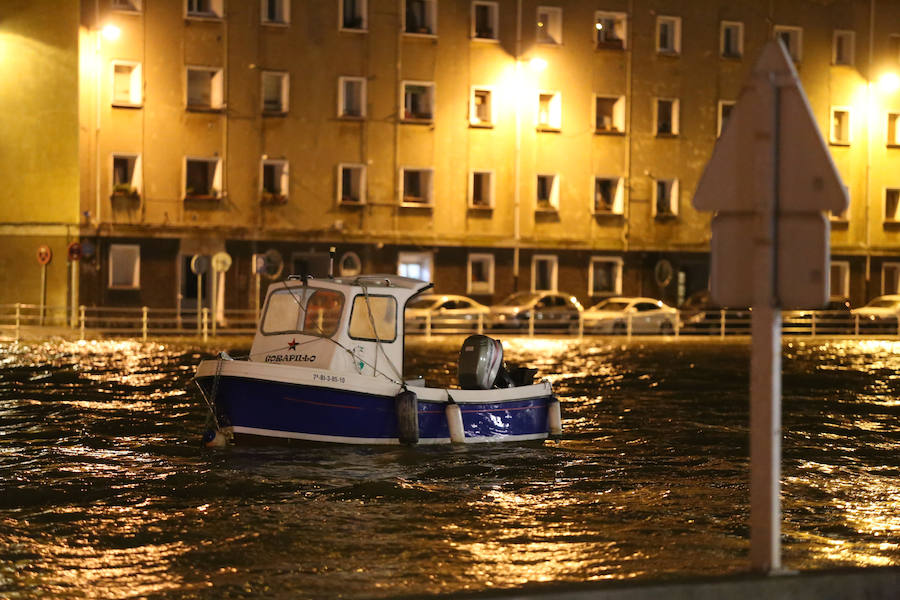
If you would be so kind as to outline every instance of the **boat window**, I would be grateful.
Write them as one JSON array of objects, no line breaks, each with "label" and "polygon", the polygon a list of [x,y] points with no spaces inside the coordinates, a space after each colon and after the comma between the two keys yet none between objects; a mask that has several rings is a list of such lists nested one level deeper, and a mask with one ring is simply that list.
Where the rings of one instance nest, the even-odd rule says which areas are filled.
[{"label": "boat window", "polygon": [[269,297],[261,328],[262,332],[268,334],[299,331],[302,321],[301,299],[302,291],[285,289],[276,291]]},{"label": "boat window", "polygon": [[[377,331],[377,339],[384,342],[393,342],[397,336],[397,309],[396,298],[389,296],[357,295],[354,299],[353,308],[350,320],[349,334],[351,338],[365,340],[375,340]],[[372,326],[373,322],[375,327],[374,332]],[[370,317],[369,306],[371,310],[371,319]]]},{"label": "boat window", "polygon": [[344,297],[342,293],[336,291],[320,289],[311,296],[306,307],[306,315],[304,323],[304,333],[327,337],[331,337],[337,330],[343,309]]}]

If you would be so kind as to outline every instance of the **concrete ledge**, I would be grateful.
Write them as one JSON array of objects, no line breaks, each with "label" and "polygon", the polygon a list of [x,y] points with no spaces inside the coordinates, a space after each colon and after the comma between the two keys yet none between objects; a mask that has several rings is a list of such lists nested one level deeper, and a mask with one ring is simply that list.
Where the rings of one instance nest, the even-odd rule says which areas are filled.
[{"label": "concrete ledge", "polygon": [[748,574],[714,578],[679,581],[627,581],[575,584],[540,584],[514,589],[452,594],[452,598],[473,599],[484,598],[518,600],[535,600],[552,598],[557,600],[645,600],[649,599],[684,600],[879,600],[900,599],[900,567],[879,568],[813,571],[765,576]]}]

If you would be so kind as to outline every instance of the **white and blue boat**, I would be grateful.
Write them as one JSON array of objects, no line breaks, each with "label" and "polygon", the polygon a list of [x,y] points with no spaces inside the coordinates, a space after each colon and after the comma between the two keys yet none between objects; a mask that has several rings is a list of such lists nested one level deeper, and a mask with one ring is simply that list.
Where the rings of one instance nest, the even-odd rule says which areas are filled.
[{"label": "white and blue boat", "polygon": [[482,335],[469,336],[462,344],[459,367],[459,390],[426,387],[423,379],[404,377],[404,310],[409,300],[432,287],[431,283],[390,274],[341,278],[292,277],[269,287],[249,357],[237,361],[222,353],[216,359],[201,361],[195,376],[211,411],[213,428],[203,436],[209,445],[255,438],[273,438],[357,444],[439,444],[539,440],[561,433],[560,407],[548,381],[533,382],[534,369],[506,369],[501,343]]}]

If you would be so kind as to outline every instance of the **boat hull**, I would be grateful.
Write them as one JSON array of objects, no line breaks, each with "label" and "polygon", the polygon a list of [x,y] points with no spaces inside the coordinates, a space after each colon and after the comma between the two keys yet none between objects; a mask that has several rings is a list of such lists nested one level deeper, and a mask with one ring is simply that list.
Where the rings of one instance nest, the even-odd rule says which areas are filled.
[{"label": "boat hull", "polygon": [[[197,380],[206,395],[214,404],[220,428],[230,428],[237,439],[247,436],[358,444],[400,444],[396,398],[402,388],[398,385],[372,379],[341,375],[336,377],[313,369],[226,361],[205,361],[198,370]],[[410,387],[417,395],[418,444],[451,443],[448,403],[459,405],[464,436],[464,443],[539,440],[548,437],[550,404],[555,402],[548,383],[501,390],[444,390]]]}]

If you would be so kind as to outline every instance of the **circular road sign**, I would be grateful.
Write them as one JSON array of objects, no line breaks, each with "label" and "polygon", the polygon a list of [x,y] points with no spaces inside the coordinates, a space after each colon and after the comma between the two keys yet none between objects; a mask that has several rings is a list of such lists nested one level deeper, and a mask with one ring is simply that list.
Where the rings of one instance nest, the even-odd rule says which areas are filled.
[{"label": "circular road sign", "polygon": [[82,257],[83,251],[81,244],[77,242],[73,242],[68,245],[67,250],[68,257],[70,261],[78,261]]},{"label": "circular road sign", "polygon": [[40,265],[45,265],[49,264],[52,258],[52,252],[49,246],[45,245],[41,245],[37,251],[37,260]]},{"label": "circular road sign", "polygon": [[229,270],[232,264],[232,257],[226,252],[218,252],[212,256],[212,267],[217,272],[224,272]]},{"label": "circular road sign", "polygon": [[196,275],[206,274],[210,267],[210,259],[207,255],[193,255],[190,264],[191,271]]}]

